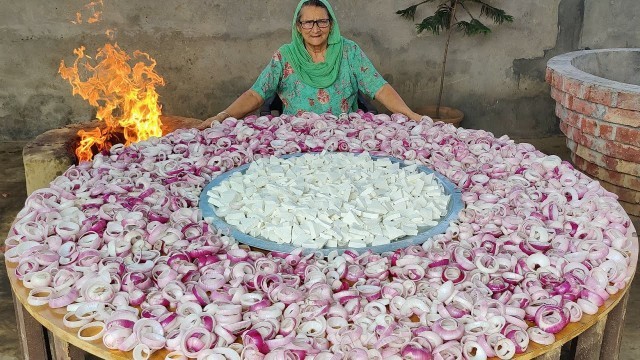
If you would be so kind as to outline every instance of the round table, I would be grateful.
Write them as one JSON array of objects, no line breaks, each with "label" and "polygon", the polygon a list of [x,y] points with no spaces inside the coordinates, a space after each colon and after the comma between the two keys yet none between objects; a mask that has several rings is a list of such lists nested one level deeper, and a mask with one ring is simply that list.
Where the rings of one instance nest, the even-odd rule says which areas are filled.
[{"label": "round table", "polygon": [[[609,298],[594,316],[585,315],[579,322],[568,325],[564,330],[556,335],[556,341],[547,347],[531,343],[526,353],[518,355],[518,359],[559,359],[563,348],[568,348],[574,359],[598,359],[602,353],[606,359],[615,359],[617,356],[630,285],[635,272],[638,255],[638,242],[636,230],[631,228],[626,235],[630,238],[632,245],[630,266],[627,275],[629,282],[625,288]],[[62,319],[65,313],[65,309],[51,309],[47,306],[31,307],[27,303],[28,290],[19,283],[14,274],[14,264],[7,264],[7,269],[16,301],[16,310],[21,338],[24,340],[23,349],[27,359],[44,359],[53,357],[60,359],[82,358],[85,351],[103,358],[116,359],[127,359],[131,357],[131,353],[112,351],[103,346],[101,341],[85,342],[76,337],[76,329],[66,329],[63,325]],[[405,120],[398,118],[385,119],[383,115],[354,114],[354,118],[330,119],[339,127],[347,123],[356,124],[370,130],[381,127],[399,127]],[[450,143],[462,144],[461,140],[453,136],[459,132],[449,125],[431,124],[427,122],[419,125],[418,132],[422,137],[426,144],[439,144],[447,139],[458,139]],[[468,130],[463,134],[468,138],[477,133],[474,141],[480,141],[479,145],[482,149],[490,143],[498,142],[506,146],[507,140],[496,140],[492,134],[474,130]],[[314,116],[307,118],[298,118],[304,122],[316,124],[317,120]],[[153,353],[152,359],[163,359],[166,352]],[[245,118],[245,123],[251,125],[257,129],[259,124],[255,118],[251,122]],[[223,122],[222,127],[233,127],[237,123],[230,120],[227,124]],[[441,148],[425,146],[421,146],[423,152]],[[446,160],[443,151],[438,166],[434,165],[436,169]],[[265,150],[271,138],[267,136],[263,138]],[[523,147],[521,151],[530,152],[532,147]],[[43,332],[43,326],[49,330]],[[343,137],[347,136],[343,130]]]},{"label": "round table", "polygon": [[[595,315],[584,315],[579,322],[571,323],[556,335],[556,341],[548,347],[531,342],[526,352],[517,356],[519,360],[535,359],[544,360],[560,359],[561,350],[565,344],[570,345],[571,359],[617,359],[620,345],[629,292],[637,264],[638,256],[638,235],[632,224],[627,235],[633,243],[633,250],[631,258],[631,265],[628,270],[629,282],[625,288],[609,298]],[[27,303],[29,289],[25,288],[15,276],[15,264],[6,263],[7,272],[14,295],[18,325],[22,340],[25,359],[45,359],[50,357],[47,352],[50,345],[53,349],[55,359],[84,359],[84,351],[105,359],[131,359],[131,353],[111,350],[105,347],[101,340],[91,342],[83,341],[76,336],[78,330],[68,328],[63,325],[62,319],[66,312],[65,308],[53,309],[46,306],[32,306]],[[163,350],[153,354],[151,359],[164,359],[167,352]],[[42,326],[53,334],[54,339],[50,339],[48,344]]]}]

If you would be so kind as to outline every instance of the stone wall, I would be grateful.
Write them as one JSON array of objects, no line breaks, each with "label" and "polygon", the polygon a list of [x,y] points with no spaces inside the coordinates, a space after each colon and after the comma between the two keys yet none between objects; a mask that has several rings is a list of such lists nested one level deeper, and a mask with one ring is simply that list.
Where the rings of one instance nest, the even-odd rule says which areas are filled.
[{"label": "stone wall", "polygon": [[[72,49],[84,44],[91,55],[107,41],[104,30],[115,29],[117,43],[128,52],[138,49],[147,52],[158,61],[157,71],[166,79],[167,85],[159,90],[165,113],[203,119],[216,113],[249,87],[277,48],[290,39],[290,23],[296,0],[218,0],[161,2],[148,0],[104,0],[103,21],[93,24],[71,25],[75,13],[89,0],[47,1],[26,0],[22,1],[0,0],[0,140],[30,139],[46,130],[93,119],[94,111],[84,100],[71,95],[71,88],[57,73],[60,60],[73,61]],[[495,0],[494,4],[504,8],[516,18],[513,23],[494,28],[493,34],[471,38],[454,35],[450,50],[444,100],[446,104],[463,110],[466,116],[463,127],[488,129],[498,135],[535,137],[559,133],[554,107],[544,76],[546,61],[552,56],[584,46],[640,46],[638,35],[627,37],[625,44],[620,43],[636,13],[622,10],[628,6],[635,6],[635,0],[618,1],[608,7],[600,5],[594,0],[559,0],[516,2]],[[416,35],[412,24],[395,14],[395,10],[409,6],[413,1],[363,0],[332,0],[343,34],[359,43],[379,70],[412,107],[432,104],[437,100],[438,79],[444,36]],[[418,11],[417,19],[428,12],[426,8]]]}]

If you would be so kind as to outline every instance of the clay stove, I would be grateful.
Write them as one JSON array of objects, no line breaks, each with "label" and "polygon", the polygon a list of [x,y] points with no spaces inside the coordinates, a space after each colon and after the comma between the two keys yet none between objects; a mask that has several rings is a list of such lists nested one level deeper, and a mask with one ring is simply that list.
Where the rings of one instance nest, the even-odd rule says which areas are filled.
[{"label": "clay stove", "polygon": [[[62,128],[50,130],[38,136],[23,148],[23,159],[25,172],[27,195],[38,189],[47,187],[50,182],[65,171],[71,166],[78,162],[74,152],[79,139],[77,131],[93,129],[101,126],[101,122],[95,121],[89,123],[73,124]],[[161,118],[162,122],[162,133],[167,134],[181,128],[191,128],[197,126],[202,121],[197,119],[163,115]]]}]

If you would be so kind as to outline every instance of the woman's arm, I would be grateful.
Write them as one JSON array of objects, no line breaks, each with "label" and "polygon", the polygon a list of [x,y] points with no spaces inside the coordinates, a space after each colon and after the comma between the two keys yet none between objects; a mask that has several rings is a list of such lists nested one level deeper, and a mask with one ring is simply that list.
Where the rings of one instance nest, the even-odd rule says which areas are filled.
[{"label": "woman's arm", "polygon": [[387,83],[378,90],[375,95],[375,99],[379,100],[385,107],[393,113],[402,113],[410,119],[416,121],[421,121],[422,116],[414,112],[408,107],[404,101],[396,91],[391,85]]},{"label": "woman's arm", "polygon": [[210,127],[213,122],[220,122],[227,118],[227,117],[242,118],[246,115],[258,109],[264,102],[264,99],[255,91],[251,89],[246,91],[239,97],[227,108],[216,115],[206,120],[197,127],[201,130]]}]

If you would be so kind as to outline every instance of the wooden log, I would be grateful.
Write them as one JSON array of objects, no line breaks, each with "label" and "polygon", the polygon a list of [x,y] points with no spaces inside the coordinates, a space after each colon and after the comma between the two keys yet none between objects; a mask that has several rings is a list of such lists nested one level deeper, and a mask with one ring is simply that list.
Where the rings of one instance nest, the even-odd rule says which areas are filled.
[{"label": "wooden log", "polygon": [[[603,316],[593,325],[580,334],[576,339],[575,354],[574,359],[587,360],[599,360],[600,358],[601,346],[606,325],[607,320],[607,316]],[[609,360],[609,357],[605,358]]]},{"label": "wooden log", "polygon": [[50,358],[50,354],[48,350],[48,346],[45,333],[46,329],[34,318],[33,318],[16,297],[14,293],[12,292],[17,325],[17,329],[19,334],[20,347],[22,351],[25,360],[41,360]]},{"label": "wooden log", "polygon": [[78,348],[59,338],[60,337],[53,336],[54,352],[54,360],[85,360],[85,352]]},{"label": "wooden log", "polygon": [[600,355],[600,359],[618,360],[624,326],[626,310],[630,292],[627,292],[618,304],[608,315],[602,342]]}]

